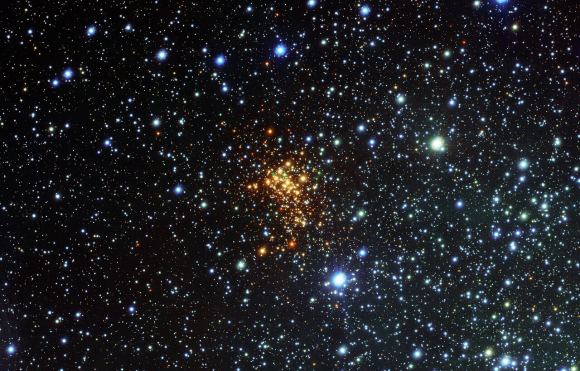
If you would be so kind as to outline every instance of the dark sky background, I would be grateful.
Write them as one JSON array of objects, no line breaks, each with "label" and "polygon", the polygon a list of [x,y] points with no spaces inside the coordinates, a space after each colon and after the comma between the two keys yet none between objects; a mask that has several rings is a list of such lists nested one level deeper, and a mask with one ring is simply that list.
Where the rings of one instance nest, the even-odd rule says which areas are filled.
[{"label": "dark sky background", "polygon": [[456,1],[165,1],[35,1],[4,1],[0,6],[0,370],[318,369],[471,370],[495,369],[576,370],[578,359],[579,178],[578,123],[578,16],[575,1],[474,0]]}]

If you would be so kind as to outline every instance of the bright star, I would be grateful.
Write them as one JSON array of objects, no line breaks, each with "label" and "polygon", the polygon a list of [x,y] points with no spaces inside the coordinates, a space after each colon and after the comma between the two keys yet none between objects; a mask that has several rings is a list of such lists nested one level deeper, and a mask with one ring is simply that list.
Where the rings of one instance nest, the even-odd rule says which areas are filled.
[{"label": "bright star", "polygon": [[243,260],[239,260],[236,265],[236,268],[241,271],[242,269],[243,271],[246,267],[246,262]]},{"label": "bright star", "polygon": [[401,94],[398,94],[396,97],[396,103],[400,105],[404,104],[406,102],[406,98],[405,95]]},{"label": "bright star", "polygon": [[504,367],[509,365],[511,360],[510,361],[510,357],[506,355],[506,356],[503,357],[500,362],[503,367],[504,365]]},{"label": "bright star", "polygon": [[10,355],[14,354],[16,351],[16,347],[14,345],[10,344],[6,349],[6,352]]},{"label": "bright star", "polygon": [[417,349],[413,351],[412,355],[414,359],[421,359],[423,355],[423,353],[421,349]]},{"label": "bright star", "polygon": [[73,70],[71,68],[67,68],[63,73],[63,77],[68,80],[72,78],[74,73],[73,74]]},{"label": "bright star", "polygon": [[434,151],[443,151],[444,149],[445,141],[441,136],[437,136],[431,140],[430,145],[431,149]]},{"label": "bright star", "polygon": [[94,36],[96,33],[96,27],[94,26],[89,26],[86,31],[86,35],[90,37]]},{"label": "bright star", "polygon": [[163,61],[167,59],[168,53],[165,49],[162,49],[158,51],[156,55],[156,59],[159,61]]},{"label": "bright star", "polygon": [[221,54],[217,56],[214,61],[216,66],[223,66],[225,64],[226,60],[225,56]]},{"label": "bright star", "polygon": [[285,56],[287,52],[287,48],[285,44],[281,43],[280,43],[275,47],[274,52],[277,57],[281,57]]},{"label": "bright star", "polygon": [[337,287],[341,287],[345,285],[346,284],[347,278],[346,274],[342,272],[337,272],[332,278],[332,284]]},{"label": "bright star", "polygon": [[183,186],[179,185],[176,185],[173,190],[174,194],[179,195],[183,193],[184,191]]},{"label": "bright star", "polygon": [[368,17],[366,16],[370,15],[371,11],[370,7],[367,5],[362,5],[359,10],[359,14],[364,17]]}]

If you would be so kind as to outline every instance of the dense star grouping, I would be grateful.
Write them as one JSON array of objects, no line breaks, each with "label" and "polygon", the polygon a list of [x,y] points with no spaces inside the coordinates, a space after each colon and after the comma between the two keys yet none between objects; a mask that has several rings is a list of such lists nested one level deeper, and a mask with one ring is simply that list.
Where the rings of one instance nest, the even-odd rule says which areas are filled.
[{"label": "dense star grouping", "polygon": [[2,190],[0,197],[1,284],[0,368],[5,369],[382,369],[578,369],[578,190],[579,186],[577,90],[573,82],[579,65],[574,2],[509,0],[336,2],[319,0],[278,2],[156,1],[18,1],[2,5],[2,103],[0,107]]}]

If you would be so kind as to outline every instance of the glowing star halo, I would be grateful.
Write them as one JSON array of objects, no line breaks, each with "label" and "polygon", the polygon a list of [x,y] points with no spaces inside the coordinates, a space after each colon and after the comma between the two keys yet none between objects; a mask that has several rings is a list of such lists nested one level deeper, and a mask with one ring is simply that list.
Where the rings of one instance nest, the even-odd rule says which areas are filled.
[{"label": "glowing star halo", "polygon": [[431,140],[430,144],[430,148],[434,151],[441,152],[445,150],[444,145],[445,147],[445,141],[441,136],[437,136]]},{"label": "glowing star halo", "polygon": [[332,284],[336,287],[342,287],[346,284],[347,280],[347,277],[345,273],[341,272],[338,272],[333,275],[331,280]]}]

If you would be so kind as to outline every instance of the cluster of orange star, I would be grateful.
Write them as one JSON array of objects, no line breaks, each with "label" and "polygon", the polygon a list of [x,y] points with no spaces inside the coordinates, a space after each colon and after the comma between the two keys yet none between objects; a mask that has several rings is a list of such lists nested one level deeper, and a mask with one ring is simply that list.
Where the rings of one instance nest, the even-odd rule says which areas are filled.
[{"label": "cluster of orange star", "polygon": [[[298,229],[303,229],[308,225],[315,223],[320,226],[322,221],[318,221],[321,212],[317,212],[316,201],[318,197],[317,192],[319,187],[315,180],[316,173],[304,166],[298,166],[291,161],[287,161],[279,166],[267,169],[261,180],[248,185],[248,189],[253,193],[254,197],[266,203],[268,209],[272,210],[274,220],[272,224],[280,225],[284,231],[284,236],[271,235],[271,241],[281,237],[285,239],[287,249],[293,249],[297,247],[296,235],[299,233]],[[264,256],[267,252],[267,248],[263,246],[258,249],[258,256]]]}]

